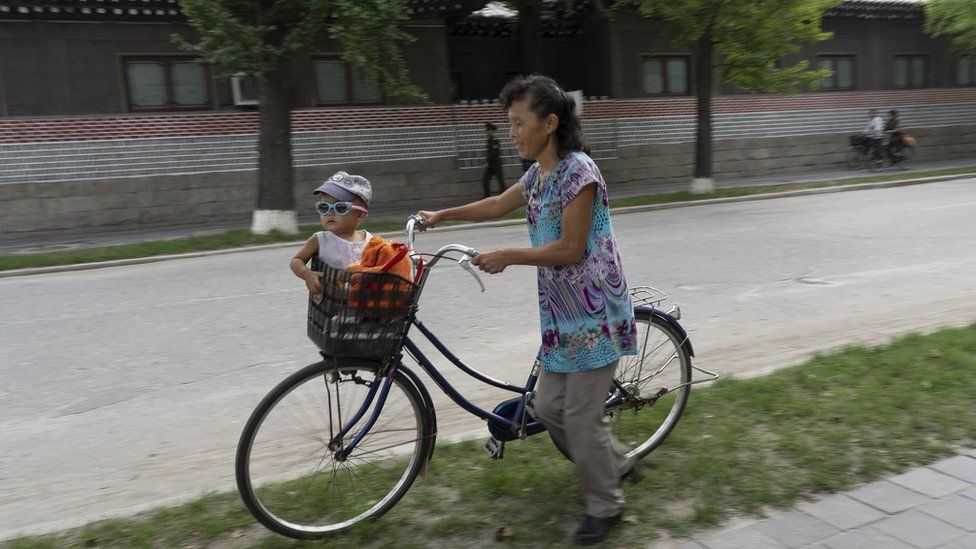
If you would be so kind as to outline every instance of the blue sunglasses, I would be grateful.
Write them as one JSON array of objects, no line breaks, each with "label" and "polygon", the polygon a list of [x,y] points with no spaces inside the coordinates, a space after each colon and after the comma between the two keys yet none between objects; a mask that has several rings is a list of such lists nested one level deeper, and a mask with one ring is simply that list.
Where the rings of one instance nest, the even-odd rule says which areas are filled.
[{"label": "blue sunglasses", "polygon": [[355,210],[367,212],[367,209],[360,206],[355,205],[347,201],[342,201],[333,203],[322,201],[316,203],[315,210],[320,216],[326,216],[333,212],[340,216],[346,216],[350,211]]}]

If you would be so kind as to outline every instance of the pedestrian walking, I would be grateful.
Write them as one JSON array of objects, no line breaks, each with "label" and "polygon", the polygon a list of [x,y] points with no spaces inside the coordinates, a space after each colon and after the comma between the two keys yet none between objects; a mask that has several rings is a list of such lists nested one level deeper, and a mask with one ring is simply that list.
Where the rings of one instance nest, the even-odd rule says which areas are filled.
[{"label": "pedestrian walking", "polygon": [[499,195],[450,209],[418,212],[428,228],[448,220],[478,221],[495,218],[525,206],[532,247],[492,249],[473,258],[472,264],[490,274],[501,273],[510,265],[536,265],[542,343],[536,359],[542,364],[534,411],[559,446],[567,450],[576,467],[586,512],[572,539],[583,544],[600,542],[620,519],[624,499],[620,479],[634,473],[635,464],[619,453],[604,418],[604,406],[620,356],[636,354],[636,329],[633,310],[610,219],[606,183],[588,151],[573,101],[555,81],[540,75],[516,77],[499,94],[511,124],[509,133],[521,157],[536,159],[517,184]]},{"label": "pedestrian walking", "polygon": [[486,153],[485,158],[482,162],[484,169],[482,181],[485,198],[491,196],[490,187],[490,180],[493,176],[497,179],[499,187],[499,193],[504,192],[505,188],[501,157],[501,147],[499,141],[495,136],[496,127],[495,124],[489,122],[485,124],[486,146]]}]

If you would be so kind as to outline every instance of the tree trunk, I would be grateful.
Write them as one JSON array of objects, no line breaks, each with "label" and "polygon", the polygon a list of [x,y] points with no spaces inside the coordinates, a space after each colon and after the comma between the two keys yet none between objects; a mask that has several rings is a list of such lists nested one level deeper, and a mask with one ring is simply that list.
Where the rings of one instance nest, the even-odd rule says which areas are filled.
[{"label": "tree trunk", "polygon": [[697,193],[708,193],[714,191],[714,184],[712,178],[712,125],[711,104],[713,85],[713,61],[714,47],[710,29],[706,29],[695,45],[696,77],[697,121],[694,175],[690,192]]},{"label": "tree trunk", "polygon": [[539,73],[543,72],[541,29],[541,18],[542,0],[518,0],[519,36],[523,62],[523,70],[527,73]]},{"label": "tree trunk", "polygon": [[263,73],[259,79],[260,125],[258,144],[258,186],[257,203],[252,223],[252,233],[265,234],[275,229],[294,234],[298,232],[297,219],[294,208],[290,110],[291,104],[291,82],[287,67]]}]

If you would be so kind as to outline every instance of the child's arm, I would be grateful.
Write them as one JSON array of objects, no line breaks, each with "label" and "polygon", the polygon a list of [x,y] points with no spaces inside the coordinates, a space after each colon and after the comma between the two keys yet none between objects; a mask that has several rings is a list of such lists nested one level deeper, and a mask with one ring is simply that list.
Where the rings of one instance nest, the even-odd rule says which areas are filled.
[{"label": "child's arm", "polygon": [[313,271],[306,266],[310,258],[314,255],[318,253],[318,240],[314,233],[303,245],[301,249],[296,253],[290,261],[290,267],[293,273],[298,277],[304,280],[310,293],[315,294],[322,293],[323,289],[320,280],[321,273]]},{"label": "child's arm", "polygon": [[461,206],[437,211],[421,211],[417,213],[425,219],[424,228],[432,228],[439,222],[448,220],[469,221],[480,221],[498,218],[520,207],[525,206],[526,202],[519,185],[513,185],[499,195],[490,197]]}]

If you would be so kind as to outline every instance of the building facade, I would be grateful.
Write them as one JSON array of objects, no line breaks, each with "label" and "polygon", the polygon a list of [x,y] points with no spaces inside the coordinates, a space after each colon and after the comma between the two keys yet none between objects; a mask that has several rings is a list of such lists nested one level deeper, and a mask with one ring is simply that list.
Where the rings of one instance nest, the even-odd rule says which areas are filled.
[{"label": "building facade", "polygon": [[[169,36],[195,37],[174,0],[0,0],[0,235],[248,220],[255,188],[257,113],[247,79],[231,79],[179,52]],[[430,105],[404,105],[380,96],[345,63],[326,39],[291,63],[294,85],[293,137],[297,196],[300,200],[335,169],[357,170],[381,188],[374,208],[379,210],[453,203],[479,196],[483,122],[493,121],[507,132],[505,116],[491,100],[507,79],[526,70],[515,13],[480,0],[412,0],[413,17],[403,26],[418,39],[403,50],[412,80],[426,91]],[[920,159],[976,157],[976,90],[971,60],[953,55],[946,43],[923,34],[921,8],[909,3],[848,1],[825,16],[824,27],[835,34],[829,41],[803,47],[786,62],[804,59],[833,71],[814,91],[789,95],[754,95],[719,82],[714,107],[715,175],[722,178],[836,167],[844,162],[848,134],[859,131],[869,108],[899,108],[903,124],[920,138]],[[646,186],[689,180],[692,170],[694,131],[694,58],[686,48],[668,45],[654,22],[622,10],[611,17],[582,0],[568,13],[547,8],[540,23],[541,71],[584,93],[584,129],[610,185]],[[506,178],[510,185],[518,174],[515,151],[505,142]]]}]

